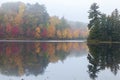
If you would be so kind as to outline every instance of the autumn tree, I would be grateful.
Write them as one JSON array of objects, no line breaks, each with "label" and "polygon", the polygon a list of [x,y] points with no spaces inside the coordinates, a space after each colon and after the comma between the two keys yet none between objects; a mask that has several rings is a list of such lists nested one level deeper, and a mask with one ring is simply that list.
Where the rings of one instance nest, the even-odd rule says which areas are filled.
[{"label": "autumn tree", "polygon": [[19,3],[18,7],[19,5],[18,10],[18,12],[15,18],[15,24],[18,25],[22,24],[23,19],[22,21],[23,17],[23,16],[25,9],[25,4],[23,3]]},{"label": "autumn tree", "polygon": [[40,36],[41,30],[41,28],[40,27],[36,27],[35,32],[35,37],[38,39],[40,39],[41,35]]},{"label": "autumn tree", "polygon": [[54,16],[50,17],[46,10],[46,7],[43,5],[38,4],[40,3],[30,4],[26,4],[22,2],[9,2],[7,3],[3,3],[0,7],[0,35],[1,39],[33,39],[70,39],[74,38],[78,39],[79,35],[79,32],[75,31],[71,28],[69,23],[68,22],[64,17],[60,18],[59,18],[56,16]]},{"label": "autumn tree", "polygon": [[55,38],[56,34],[56,27],[60,22],[59,18],[55,16],[51,17],[50,17],[49,21],[49,25],[47,29],[48,33],[48,38]]}]

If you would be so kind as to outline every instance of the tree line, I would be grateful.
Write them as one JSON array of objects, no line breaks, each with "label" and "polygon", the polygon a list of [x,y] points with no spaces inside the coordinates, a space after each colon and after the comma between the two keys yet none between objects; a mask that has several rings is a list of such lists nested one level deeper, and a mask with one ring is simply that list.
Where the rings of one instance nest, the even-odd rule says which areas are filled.
[{"label": "tree line", "polygon": [[97,9],[99,9],[99,5],[98,7],[97,3],[93,3],[90,8],[89,13],[89,17],[90,21],[88,25],[89,31],[89,33],[88,40],[92,40],[105,41],[120,41],[120,15],[118,9],[116,9],[110,14],[112,15],[107,15],[103,13],[102,13]]},{"label": "tree line", "polygon": [[[40,5],[39,3],[31,4],[26,4],[22,2],[10,2],[8,3],[3,3],[0,8],[0,39],[77,39],[86,38],[87,36],[86,30],[84,30],[86,32],[82,32],[83,30],[84,29],[77,29],[73,30],[68,22],[64,17],[60,18],[59,18],[56,16],[49,16],[44,5]],[[74,27],[73,25],[72,27]]]}]

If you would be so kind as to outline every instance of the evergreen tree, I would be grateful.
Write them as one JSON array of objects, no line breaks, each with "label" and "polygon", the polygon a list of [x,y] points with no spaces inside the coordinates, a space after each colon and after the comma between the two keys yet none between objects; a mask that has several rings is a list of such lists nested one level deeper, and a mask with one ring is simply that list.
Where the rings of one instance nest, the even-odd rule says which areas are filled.
[{"label": "evergreen tree", "polygon": [[106,14],[102,14],[98,11],[99,5],[98,7],[96,3],[94,3],[90,8],[89,15],[89,19],[91,19],[88,25],[89,30],[90,30],[88,38],[88,40],[92,40],[105,41],[120,41],[120,17],[119,12],[116,8],[111,14],[112,15],[106,16]]},{"label": "evergreen tree", "polygon": [[94,39],[98,38],[98,40],[100,36],[99,32],[100,34],[99,30],[100,26],[100,13],[98,9],[100,7],[96,4],[98,3],[93,3],[90,8],[89,13],[89,19],[91,19],[89,24],[88,25],[89,31],[90,29],[90,35],[89,33],[88,39]]},{"label": "evergreen tree", "polygon": [[89,15],[89,19],[91,19],[89,24],[88,25],[89,30],[90,29],[95,26],[99,26],[99,19],[100,13],[98,9],[100,7],[96,4],[98,3],[93,3],[90,8],[89,13],[88,11]]}]

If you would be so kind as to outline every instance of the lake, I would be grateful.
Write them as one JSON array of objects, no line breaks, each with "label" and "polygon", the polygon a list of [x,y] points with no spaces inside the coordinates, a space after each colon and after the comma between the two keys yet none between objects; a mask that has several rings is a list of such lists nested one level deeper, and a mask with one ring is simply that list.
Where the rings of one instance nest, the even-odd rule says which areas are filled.
[{"label": "lake", "polygon": [[86,42],[80,41],[78,42],[0,42],[0,78],[3,80],[119,80],[120,78],[120,52],[120,45],[118,44],[87,44]]}]

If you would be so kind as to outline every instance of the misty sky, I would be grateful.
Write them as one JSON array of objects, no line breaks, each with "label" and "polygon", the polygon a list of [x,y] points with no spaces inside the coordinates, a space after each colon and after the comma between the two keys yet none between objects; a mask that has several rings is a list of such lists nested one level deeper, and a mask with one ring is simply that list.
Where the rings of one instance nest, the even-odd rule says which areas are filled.
[{"label": "misty sky", "polygon": [[98,3],[99,7],[100,6],[101,13],[102,12],[109,14],[116,8],[119,10],[120,8],[120,1],[118,0],[0,0],[0,4],[6,2],[12,2],[21,1],[27,3],[34,3],[39,2],[37,3],[44,4],[46,6],[48,13],[52,16],[56,15],[57,16],[62,17],[63,15],[66,19],[74,21],[86,22],[90,21],[88,19],[88,11],[91,4],[95,2]]}]

